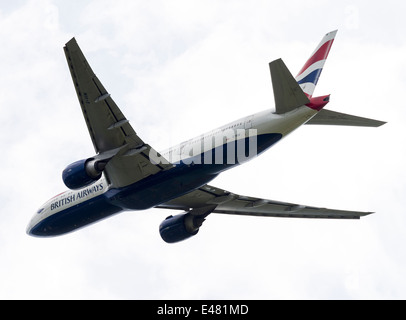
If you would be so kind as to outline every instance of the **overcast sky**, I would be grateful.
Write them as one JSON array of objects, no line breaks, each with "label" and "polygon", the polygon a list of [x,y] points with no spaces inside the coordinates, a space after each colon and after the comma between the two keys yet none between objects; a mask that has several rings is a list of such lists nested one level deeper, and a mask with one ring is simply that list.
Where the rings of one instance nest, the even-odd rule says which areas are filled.
[{"label": "overcast sky", "polygon": [[[406,22],[403,17],[406,7],[404,1],[241,1],[190,1],[24,0],[12,1],[0,0],[0,142],[2,148],[0,194],[0,299],[406,299],[406,176],[406,104],[403,98],[406,84]],[[222,174],[211,184],[235,193],[315,206],[377,212],[360,220],[350,221],[283,219],[210,215],[197,236],[179,244],[167,245],[159,236],[158,225],[170,212],[156,209],[140,212],[127,212],[62,237],[42,239],[26,236],[25,229],[32,215],[48,199],[66,189],[60,173],[70,163],[93,155],[93,147],[83,119],[62,49],[65,43],[75,36],[93,69],[142,139],[161,150],[249,114],[273,108],[273,96],[268,63],[281,57],[295,76],[326,32],[339,30],[314,95],[332,94],[328,109],[388,121],[385,126],[378,128],[360,128],[304,126],[255,160]]]}]

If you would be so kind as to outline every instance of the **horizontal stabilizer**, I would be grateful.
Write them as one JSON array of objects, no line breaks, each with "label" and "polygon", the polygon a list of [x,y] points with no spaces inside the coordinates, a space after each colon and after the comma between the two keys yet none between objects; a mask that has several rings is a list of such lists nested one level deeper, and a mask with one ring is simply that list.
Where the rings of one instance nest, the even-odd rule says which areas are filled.
[{"label": "horizontal stabilizer", "polygon": [[271,75],[274,94],[276,114],[283,114],[287,112],[291,111],[310,102],[308,98],[303,91],[286,66],[282,60],[283,59],[279,59],[274,61],[269,64]]},{"label": "horizontal stabilizer", "polygon": [[325,109],[323,109],[315,115],[313,118],[305,124],[322,125],[333,125],[350,126],[373,127],[378,127],[386,123],[386,122],[365,118],[337,112]]}]

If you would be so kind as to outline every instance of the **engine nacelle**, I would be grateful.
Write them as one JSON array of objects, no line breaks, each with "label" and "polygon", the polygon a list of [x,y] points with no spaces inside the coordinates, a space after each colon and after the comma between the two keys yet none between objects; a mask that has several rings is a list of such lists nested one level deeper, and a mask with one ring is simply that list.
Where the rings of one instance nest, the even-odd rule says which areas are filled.
[{"label": "engine nacelle", "polygon": [[63,170],[62,177],[65,184],[68,188],[73,190],[82,188],[87,186],[91,184],[100,179],[103,171],[106,164],[98,161],[92,158],[80,160],[73,163],[68,166]]},{"label": "engine nacelle", "polygon": [[175,243],[189,238],[197,234],[199,230],[199,227],[203,224],[204,219],[194,216],[189,213],[184,214],[180,214],[175,216],[169,216],[160,224],[159,228],[160,234],[163,240],[168,243]]}]

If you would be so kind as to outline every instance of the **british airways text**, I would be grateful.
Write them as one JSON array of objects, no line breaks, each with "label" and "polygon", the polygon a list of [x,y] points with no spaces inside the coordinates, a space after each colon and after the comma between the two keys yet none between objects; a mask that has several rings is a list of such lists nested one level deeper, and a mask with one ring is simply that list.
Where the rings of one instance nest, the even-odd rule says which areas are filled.
[{"label": "british airways text", "polygon": [[52,203],[51,206],[51,211],[71,203],[75,201],[91,195],[104,189],[103,182],[98,184],[90,187],[79,191],[77,192]]}]

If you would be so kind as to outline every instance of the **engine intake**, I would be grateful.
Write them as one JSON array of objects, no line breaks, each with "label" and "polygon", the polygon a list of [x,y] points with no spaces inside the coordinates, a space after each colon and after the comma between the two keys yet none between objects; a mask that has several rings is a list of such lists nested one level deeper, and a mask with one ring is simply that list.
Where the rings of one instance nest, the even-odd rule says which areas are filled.
[{"label": "engine intake", "polygon": [[92,158],[80,160],[73,163],[68,166],[63,170],[62,177],[65,184],[68,188],[73,190],[82,188],[87,186],[91,184],[100,179],[103,171],[106,165],[106,162],[98,161]]},{"label": "engine intake", "polygon": [[189,213],[184,214],[180,214],[175,216],[169,216],[160,224],[159,228],[160,234],[163,240],[168,243],[174,243],[185,240],[197,234],[201,225],[203,224],[204,218],[194,216]]}]

